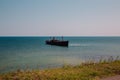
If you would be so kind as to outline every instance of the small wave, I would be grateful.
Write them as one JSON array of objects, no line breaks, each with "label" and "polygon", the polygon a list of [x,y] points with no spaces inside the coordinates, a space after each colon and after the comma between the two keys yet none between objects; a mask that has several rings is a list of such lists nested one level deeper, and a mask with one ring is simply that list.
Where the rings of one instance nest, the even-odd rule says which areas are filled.
[{"label": "small wave", "polygon": [[75,47],[86,46],[90,46],[90,44],[79,44],[75,43],[73,44],[69,44],[69,46]]},{"label": "small wave", "polygon": [[75,47],[80,46],[81,46],[81,44],[70,44],[70,46],[77,46]]}]

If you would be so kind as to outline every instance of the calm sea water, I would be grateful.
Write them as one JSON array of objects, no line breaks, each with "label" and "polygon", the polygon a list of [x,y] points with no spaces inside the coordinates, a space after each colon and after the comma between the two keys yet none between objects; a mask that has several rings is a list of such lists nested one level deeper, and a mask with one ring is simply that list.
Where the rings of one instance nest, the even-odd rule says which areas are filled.
[{"label": "calm sea water", "polygon": [[[69,40],[69,47],[63,47],[46,45],[44,41],[49,39],[49,37],[0,37],[0,73],[4,72],[13,71],[19,69],[37,69],[41,68],[41,69],[45,68],[49,68],[58,67],[64,64],[70,64],[74,65],[79,64],[83,61],[89,58],[89,57],[93,57],[97,58],[101,56],[120,56],[120,37],[64,37],[64,40]],[[56,37],[59,39],[60,39],[60,37]]]}]

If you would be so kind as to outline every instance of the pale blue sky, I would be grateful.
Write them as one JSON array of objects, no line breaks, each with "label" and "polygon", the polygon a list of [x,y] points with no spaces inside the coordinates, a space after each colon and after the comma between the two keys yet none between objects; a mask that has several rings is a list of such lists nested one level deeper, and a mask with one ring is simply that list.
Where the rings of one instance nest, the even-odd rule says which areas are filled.
[{"label": "pale blue sky", "polygon": [[120,0],[0,0],[0,36],[120,36]]}]

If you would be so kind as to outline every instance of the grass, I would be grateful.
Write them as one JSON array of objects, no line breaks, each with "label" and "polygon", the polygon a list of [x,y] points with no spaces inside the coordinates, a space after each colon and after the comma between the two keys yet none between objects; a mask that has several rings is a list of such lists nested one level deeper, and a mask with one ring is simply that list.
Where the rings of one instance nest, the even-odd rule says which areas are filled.
[{"label": "grass", "polygon": [[101,78],[115,75],[119,75],[120,73],[120,61],[117,56],[115,60],[113,57],[111,57],[106,60],[102,59],[99,60],[99,62],[89,61],[90,62],[85,62],[80,65],[73,66],[71,65],[64,65],[63,67],[59,68],[50,69],[40,70],[18,70],[14,72],[4,73],[5,74],[0,74],[0,80],[99,80]]}]

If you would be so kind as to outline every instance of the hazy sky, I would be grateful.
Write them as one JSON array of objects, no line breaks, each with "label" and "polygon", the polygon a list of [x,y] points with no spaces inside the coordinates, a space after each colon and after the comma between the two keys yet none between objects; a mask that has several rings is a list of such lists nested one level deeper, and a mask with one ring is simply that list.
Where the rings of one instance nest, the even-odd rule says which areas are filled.
[{"label": "hazy sky", "polygon": [[120,0],[0,0],[0,36],[120,36]]}]

